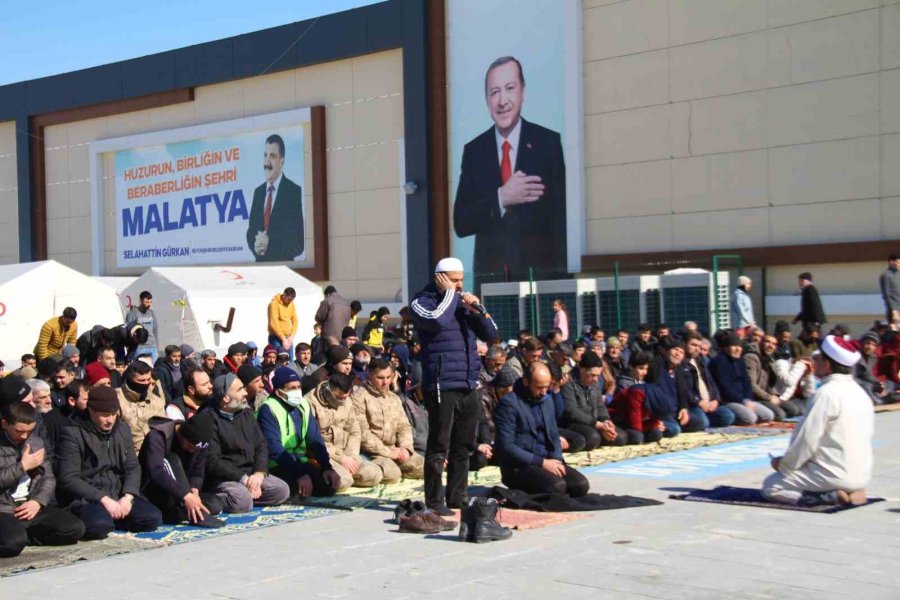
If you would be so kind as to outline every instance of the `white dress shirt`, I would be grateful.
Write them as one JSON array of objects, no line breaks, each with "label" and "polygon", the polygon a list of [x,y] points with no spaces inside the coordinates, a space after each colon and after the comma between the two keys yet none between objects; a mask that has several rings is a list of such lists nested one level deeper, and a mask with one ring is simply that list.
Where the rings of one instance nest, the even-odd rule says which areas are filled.
[{"label": "white dress shirt", "polygon": [[[498,156],[498,163],[502,164],[503,156],[503,144],[506,140],[511,145],[509,154],[511,169],[511,174],[515,173],[517,156],[521,132],[521,127],[522,121],[520,117],[518,121],[510,133],[508,137],[504,138],[495,127],[495,134]],[[501,218],[504,216],[505,212],[498,188],[498,204]]]}]

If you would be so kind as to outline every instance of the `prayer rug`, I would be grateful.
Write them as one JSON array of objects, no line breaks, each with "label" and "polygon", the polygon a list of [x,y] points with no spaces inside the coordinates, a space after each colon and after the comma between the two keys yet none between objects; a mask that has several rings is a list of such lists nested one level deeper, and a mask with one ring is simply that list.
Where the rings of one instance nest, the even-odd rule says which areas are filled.
[{"label": "prayer rug", "polygon": [[[690,501],[748,506],[777,509],[830,514],[859,507],[855,505],[826,505],[811,507],[804,507],[772,502],[764,498],[759,489],[724,486],[718,486],[711,490],[695,490],[686,494],[675,494],[668,496],[672,499]],[[869,497],[863,506],[883,501],[885,498],[875,497]]]},{"label": "prayer rug", "polygon": [[61,566],[123,554],[161,547],[165,545],[163,542],[137,539],[123,536],[111,536],[103,540],[84,542],[68,546],[27,546],[23,552],[18,557],[8,558],[0,558],[0,577],[5,577],[17,574]]},{"label": "prayer rug", "polygon": [[[508,527],[515,530],[537,529],[548,526],[561,524],[590,517],[589,513],[562,513],[540,512],[527,510],[511,509],[501,507],[497,512],[497,520],[501,526]],[[454,510],[455,516],[449,518],[459,521],[461,517],[458,509]]]},{"label": "prayer rug", "polygon": [[877,405],[873,406],[876,413],[883,412],[887,412],[896,411],[900,410],[900,402],[896,403]]}]

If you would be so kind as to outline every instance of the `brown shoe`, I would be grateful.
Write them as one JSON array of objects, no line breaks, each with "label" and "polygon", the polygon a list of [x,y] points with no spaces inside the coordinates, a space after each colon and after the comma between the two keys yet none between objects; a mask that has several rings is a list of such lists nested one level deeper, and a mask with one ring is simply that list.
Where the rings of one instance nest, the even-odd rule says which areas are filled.
[{"label": "brown shoe", "polygon": [[447,519],[444,518],[435,512],[429,509],[421,501],[416,501],[411,503],[410,511],[422,514],[427,521],[438,526],[442,531],[449,531],[454,529],[458,526],[458,522]]},{"label": "brown shoe", "polygon": [[863,505],[867,503],[867,497],[864,489],[860,489],[848,492],[843,490],[837,490],[838,501],[840,504]]},{"label": "brown shoe", "polygon": [[401,515],[399,521],[399,532],[406,533],[429,534],[439,533],[441,529],[440,525],[428,518],[422,513],[415,513],[410,515]]}]

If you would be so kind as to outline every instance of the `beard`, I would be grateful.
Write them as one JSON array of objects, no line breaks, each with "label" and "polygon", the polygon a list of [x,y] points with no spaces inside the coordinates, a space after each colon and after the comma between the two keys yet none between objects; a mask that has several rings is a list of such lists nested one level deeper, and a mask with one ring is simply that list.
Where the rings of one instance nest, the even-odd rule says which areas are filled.
[{"label": "beard", "polygon": [[234,400],[229,399],[225,406],[225,410],[229,412],[236,413],[242,410],[249,408],[249,405],[246,399]]}]

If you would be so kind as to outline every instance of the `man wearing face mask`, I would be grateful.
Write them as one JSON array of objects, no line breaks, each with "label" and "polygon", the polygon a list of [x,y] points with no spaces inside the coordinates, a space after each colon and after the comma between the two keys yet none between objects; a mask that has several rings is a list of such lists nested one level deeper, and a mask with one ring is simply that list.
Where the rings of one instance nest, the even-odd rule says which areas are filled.
[{"label": "man wearing face mask", "polygon": [[341,486],[341,477],[332,467],[327,449],[309,403],[302,393],[300,377],[290,368],[281,367],[275,370],[272,380],[274,391],[259,408],[257,418],[268,449],[268,463],[272,473],[286,481],[292,493],[304,498],[311,496],[332,496]]},{"label": "man wearing face mask", "polygon": [[122,387],[116,390],[119,400],[122,419],[130,426],[135,452],[139,452],[145,436],[149,429],[149,422],[152,417],[165,417],[165,401],[158,384],[153,384],[151,374],[152,368],[144,362],[134,361],[125,372],[125,382]]},{"label": "man wearing face mask", "polygon": [[242,382],[236,375],[230,373],[216,378],[213,385],[216,402],[208,404],[193,417],[202,432],[202,439],[208,440],[209,445],[207,453],[203,491],[214,494],[222,503],[224,512],[235,513],[249,512],[256,505],[262,506],[283,504],[288,498],[290,492],[287,484],[281,479],[269,473],[267,443],[247,402],[247,392]]}]

